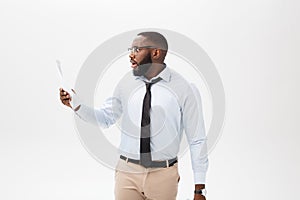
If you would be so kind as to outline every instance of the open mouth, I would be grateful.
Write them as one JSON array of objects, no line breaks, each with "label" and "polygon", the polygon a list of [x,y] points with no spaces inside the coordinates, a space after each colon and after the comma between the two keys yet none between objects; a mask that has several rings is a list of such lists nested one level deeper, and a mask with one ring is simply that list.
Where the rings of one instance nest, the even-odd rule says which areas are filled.
[{"label": "open mouth", "polygon": [[136,68],[138,66],[137,62],[133,61],[135,60],[130,60],[131,64],[132,63],[131,67],[134,68]]}]

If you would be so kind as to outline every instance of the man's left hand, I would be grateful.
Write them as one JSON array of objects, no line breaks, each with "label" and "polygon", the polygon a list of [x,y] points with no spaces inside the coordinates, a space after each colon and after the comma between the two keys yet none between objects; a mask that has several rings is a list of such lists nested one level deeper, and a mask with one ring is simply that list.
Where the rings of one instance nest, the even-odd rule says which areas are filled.
[{"label": "man's left hand", "polygon": [[205,196],[204,196],[200,194],[194,194],[194,200],[206,200]]},{"label": "man's left hand", "polygon": [[[205,196],[201,194],[194,194],[194,200],[206,200]],[[200,190],[205,188],[205,184],[196,184],[195,186],[195,190]]]}]

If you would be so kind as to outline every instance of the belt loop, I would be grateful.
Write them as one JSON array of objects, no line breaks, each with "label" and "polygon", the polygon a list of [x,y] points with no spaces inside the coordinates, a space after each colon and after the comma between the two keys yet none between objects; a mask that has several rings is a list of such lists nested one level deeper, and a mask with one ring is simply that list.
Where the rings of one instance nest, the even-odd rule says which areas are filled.
[{"label": "belt loop", "polygon": [[169,160],[166,160],[167,169],[169,166]]},{"label": "belt loop", "polygon": [[128,163],[128,157],[126,157],[126,163]]}]

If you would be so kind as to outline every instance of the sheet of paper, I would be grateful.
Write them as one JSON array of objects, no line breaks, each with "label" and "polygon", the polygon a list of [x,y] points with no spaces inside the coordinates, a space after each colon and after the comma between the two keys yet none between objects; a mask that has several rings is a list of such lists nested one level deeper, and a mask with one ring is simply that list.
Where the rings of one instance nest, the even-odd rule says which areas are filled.
[{"label": "sheet of paper", "polygon": [[61,65],[61,62],[58,60],[56,60],[57,67],[59,74],[61,83],[61,87],[66,91],[72,96],[73,96],[73,92],[72,91],[70,86],[69,88],[69,86],[64,79],[63,73]]}]

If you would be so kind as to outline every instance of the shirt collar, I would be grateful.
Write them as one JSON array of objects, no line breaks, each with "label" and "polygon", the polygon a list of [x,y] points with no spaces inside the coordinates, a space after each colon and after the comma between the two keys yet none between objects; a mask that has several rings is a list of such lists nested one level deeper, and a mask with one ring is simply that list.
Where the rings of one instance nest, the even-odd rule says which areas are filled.
[{"label": "shirt collar", "polygon": [[163,79],[161,80],[167,81],[165,82],[170,82],[171,78],[171,74],[170,70],[167,66],[166,64],[166,67],[156,76],[149,80],[147,79],[143,76],[136,76],[135,79],[137,79],[148,82],[151,82],[159,77]]}]

